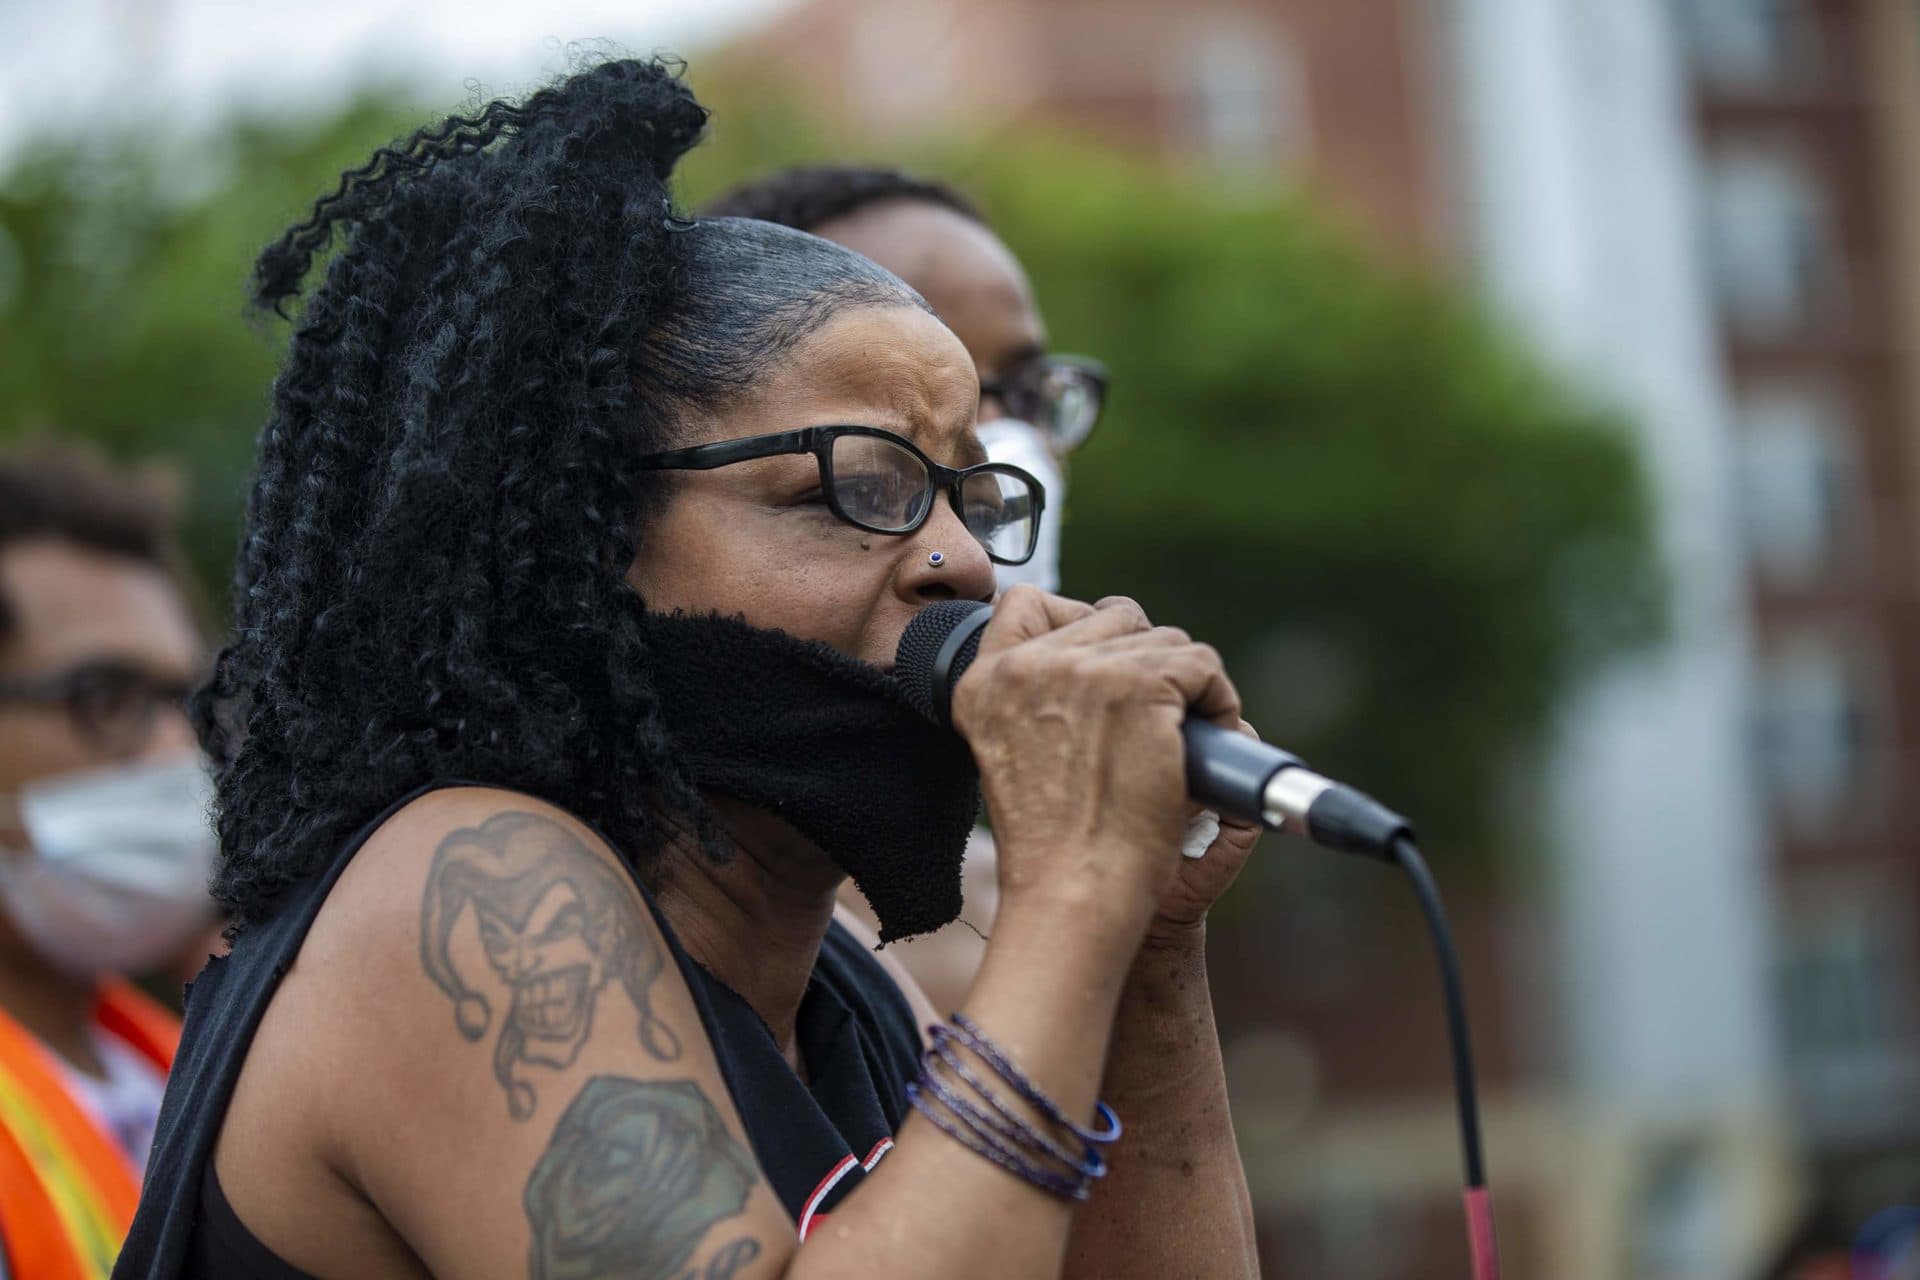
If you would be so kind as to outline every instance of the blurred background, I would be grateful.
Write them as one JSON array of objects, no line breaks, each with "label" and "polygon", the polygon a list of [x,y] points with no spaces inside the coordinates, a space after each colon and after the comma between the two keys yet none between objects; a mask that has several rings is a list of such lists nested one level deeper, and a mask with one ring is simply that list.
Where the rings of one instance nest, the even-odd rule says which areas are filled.
[{"label": "blurred background", "polygon": [[[1128,593],[1225,650],[1265,734],[1413,814],[1446,892],[1469,972],[1494,1183],[1511,1276],[1581,1280],[1920,1276],[1920,361],[1920,6],[1905,0],[701,0],[416,0],[401,11],[369,0],[0,0],[0,440],[55,431],[176,464],[190,477],[192,553],[216,591],[224,579],[281,331],[242,314],[251,255],[372,147],[476,96],[523,92],[567,68],[572,40],[682,52],[715,120],[682,190],[689,205],[748,175],[798,161],[873,159],[941,175],[976,197],[1031,271],[1057,348],[1101,357],[1114,373],[1109,417],[1075,460],[1062,566],[1070,594]],[[1389,871],[1276,839],[1216,915],[1212,972],[1268,1276],[1383,1280],[1465,1276],[1458,1155],[1435,971],[1409,893]]]}]

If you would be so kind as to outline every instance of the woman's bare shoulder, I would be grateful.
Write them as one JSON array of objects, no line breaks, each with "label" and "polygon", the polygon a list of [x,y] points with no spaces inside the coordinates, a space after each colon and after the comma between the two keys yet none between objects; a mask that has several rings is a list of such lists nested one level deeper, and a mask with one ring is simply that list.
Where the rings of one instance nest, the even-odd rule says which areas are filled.
[{"label": "woman's bare shoulder", "polygon": [[[626,1131],[608,1132],[616,1118],[663,1116],[691,1126],[687,1160],[727,1191],[700,1210],[749,1233],[771,1253],[783,1213],[762,1180],[684,979],[633,877],[612,848],[578,819],[551,804],[511,791],[466,786],[428,793],[387,817],[343,871],[275,1000],[249,1063],[282,1069],[272,1094],[312,1115],[317,1156],[381,1215],[432,1274],[505,1275],[571,1226],[563,1205],[546,1203],[581,1176],[583,1154],[625,1141]],[[650,1167],[661,1152],[641,1145],[618,1149],[631,1188],[666,1184],[674,1171]],[[288,1260],[327,1267],[343,1260],[309,1232]]]},{"label": "woman's bare shoulder", "polygon": [[[504,1036],[533,1062],[569,1060],[586,1042],[598,998],[611,982],[641,1012],[641,1047],[668,1057],[679,1039],[652,1016],[649,994],[657,981],[685,990],[680,974],[630,871],[604,839],[564,809],[522,793],[486,787],[453,787],[427,793],[394,812],[371,833],[330,894],[301,953],[334,983],[378,990],[382,1004],[413,1028],[417,1017],[441,1020],[470,1042]],[[532,1108],[531,1084],[516,1073],[500,1071],[499,1084],[516,1116]]]}]

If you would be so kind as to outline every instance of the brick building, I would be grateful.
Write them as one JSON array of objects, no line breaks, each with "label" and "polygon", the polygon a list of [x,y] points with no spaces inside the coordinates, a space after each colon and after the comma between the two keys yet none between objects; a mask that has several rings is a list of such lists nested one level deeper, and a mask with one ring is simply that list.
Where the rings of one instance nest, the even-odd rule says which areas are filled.
[{"label": "brick building", "polygon": [[1920,888],[1920,520],[1916,330],[1916,143],[1920,141],[1920,28],[1913,5],[1890,0],[1806,0],[1799,4],[1690,5],[1682,12],[1701,162],[1706,251],[1737,445],[1756,643],[1753,761],[1772,821],[1783,1066],[1795,1123],[1829,1187],[1841,1194],[1897,1165],[1920,1137],[1920,1057],[1916,1057],[1915,930]]},{"label": "brick building", "polygon": [[1432,132],[1433,45],[1423,0],[1257,0],[1197,6],[1148,0],[804,0],[724,49],[721,59],[730,69],[798,90],[804,101],[847,129],[881,129],[903,138],[948,127],[956,120],[990,129],[1036,119],[1120,146],[1198,157],[1218,168],[1300,172],[1335,206],[1389,244],[1420,255],[1447,253],[1449,202],[1442,189],[1442,160]]},{"label": "brick building", "polygon": [[[1909,359],[1920,320],[1920,14],[1904,0],[804,0],[721,54],[728,69],[787,86],[843,126],[905,138],[955,125],[1006,131],[1036,121],[1216,171],[1291,174],[1388,253],[1477,283],[1549,356],[1630,411],[1651,464],[1676,603],[1671,647],[1576,697],[1551,776],[1554,890],[1453,900],[1481,1041],[1492,1161],[1513,1272],[1576,1280],[1753,1275],[1809,1199],[1887,1183],[1920,1146],[1920,894],[1914,845],[1920,833],[1920,363]],[[1430,977],[1421,954],[1354,966],[1340,989],[1288,977],[1314,962],[1292,921],[1217,958],[1230,1062],[1270,1276],[1431,1277],[1462,1275],[1455,1147]],[[1419,1050],[1383,1061],[1375,1027],[1430,1025]]]}]

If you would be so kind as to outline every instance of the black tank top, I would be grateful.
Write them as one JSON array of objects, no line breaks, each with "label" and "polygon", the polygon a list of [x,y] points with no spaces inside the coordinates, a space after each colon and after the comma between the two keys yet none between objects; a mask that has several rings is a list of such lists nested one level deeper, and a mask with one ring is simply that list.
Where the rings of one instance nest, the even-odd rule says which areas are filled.
[{"label": "black tank top", "polygon": [[[762,1170],[804,1238],[884,1156],[906,1111],[905,1085],[918,1075],[920,1044],[911,1007],[877,960],[835,922],[826,939],[798,1015],[797,1038],[811,1084],[803,1084],[786,1062],[766,1025],[744,1000],[689,958],[646,890],[635,880],[689,988],[725,1081]],[[214,1174],[213,1147],[258,1023],[336,879],[371,832],[402,806],[435,787],[404,796],[350,840],[326,869],[289,892],[273,916],[245,931],[228,957],[212,959],[189,989],[183,1033],[165,1096],[138,1210],[113,1274],[116,1280],[296,1280],[304,1275],[272,1254],[232,1212]]]}]

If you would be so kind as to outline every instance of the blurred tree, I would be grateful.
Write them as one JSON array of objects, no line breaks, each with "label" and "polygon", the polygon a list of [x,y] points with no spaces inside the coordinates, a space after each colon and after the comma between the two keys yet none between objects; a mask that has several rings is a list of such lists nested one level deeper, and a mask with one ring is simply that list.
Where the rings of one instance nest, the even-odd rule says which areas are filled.
[{"label": "blurred tree", "polygon": [[128,136],[52,142],[27,150],[0,180],[0,427],[0,439],[40,428],[88,436],[125,455],[164,457],[182,466],[190,481],[189,552],[209,578],[223,587],[245,499],[246,472],[285,330],[248,321],[244,286],[257,249],[294,218],[346,167],[409,124],[410,114],[369,102],[319,125],[241,121],[213,136],[187,141]]},{"label": "blurred tree", "polygon": [[1533,745],[1570,681],[1621,646],[1646,636],[1657,615],[1642,477],[1622,425],[1554,383],[1461,301],[1384,268],[1295,205],[1226,203],[1038,153],[995,167],[979,188],[1034,277],[1061,344],[1101,355],[1116,372],[1112,416],[1074,467],[1062,559],[1076,595],[1126,592],[1221,647],[1245,687],[1250,719],[1291,749],[1418,816],[1431,847],[1451,861],[1502,838],[1491,809],[1519,754]]},{"label": "blurred tree", "polygon": [[[1643,484],[1620,424],[1554,383],[1462,301],[1375,261],[1280,191],[1218,190],[1061,141],[999,139],[890,157],[954,176],[978,196],[1031,270],[1058,346],[1106,359],[1116,383],[1109,419],[1074,462],[1064,556],[1067,589],[1086,596],[1122,591],[1222,647],[1248,695],[1250,717],[1271,736],[1415,814],[1449,858],[1502,845],[1500,794],[1511,765],[1538,740],[1559,695],[1598,660],[1649,634],[1659,614]],[[0,184],[0,437],[40,425],[96,437],[121,452],[177,458],[194,483],[193,554],[221,580],[244,499],[245,473],[281,336],[241,318],[250,256],[350,164],[424,114],[366,103],[314,129],[244,123],[181,152],[140,140],[44,147],[23,158]],[[765,167],[844,154],[787,107],[726,85],[702,89],[719,106],[713,143],[696,154],[686,180],[690,201]]]},{"label": "blurred tree", "polygon": [[[1264,734],[1419,818],[1427,845],[1452,865],[1510,852],[1536,830],[1507,803],[1563,696],[1584,673],[1657,634],[1663,612],[1647,491],[1626,423],[1548,372],[1461,293],[1390,264],[1340,231],[1295,192],[1179,173],[1060,138],[1024,136],[933,141],[910,154],[833,144],[808,130],[804,112],[757,87],[726,82],[700,85],[716,112],[712,142],[691,157],[685,185],[699,198],[745,176],[802,160],[862,158],[939,172],[975,196],[1030,272],[1056,348],[1099,356],[1115,383],[1104,424],[1072,461],[1062,555],[1065,591],[1086,598],[1122,593],[1221,647]],[[1282,859],[1254,863],[1252,875],[1284,875]],[[1227,911],[1263,900],[1246,892],[1224,900]]]}]

